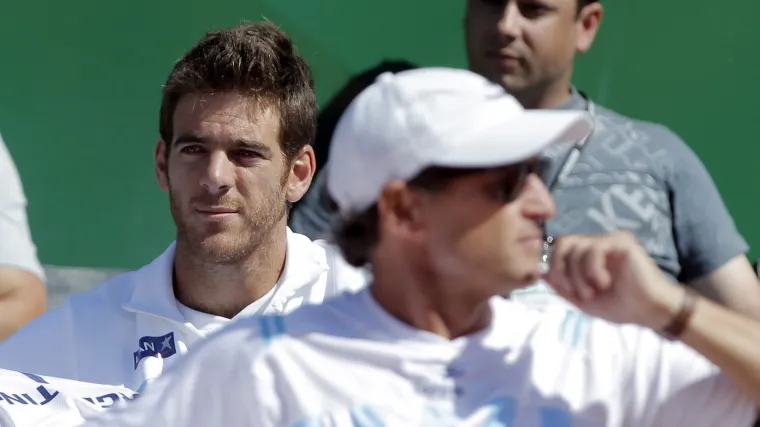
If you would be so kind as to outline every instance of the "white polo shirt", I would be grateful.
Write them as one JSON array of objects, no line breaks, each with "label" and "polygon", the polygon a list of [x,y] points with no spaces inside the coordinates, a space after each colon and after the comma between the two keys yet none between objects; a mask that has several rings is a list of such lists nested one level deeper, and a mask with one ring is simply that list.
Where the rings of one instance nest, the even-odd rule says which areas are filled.
[{"label": "white polo shirt", "polygon": [[[0,368],[102,384],[123,386],[138,391],[210,334],[231,321],[178,305],[173,292],[172,280],[174,249],[173,243],[162,255],[145,267],[113,278],[84,293],[70,297],[59,307],[37,318],[0,344]],[[351,268],[343,259],[337,249],[321,241],[316,242],[288,230],[285,266],[280,278],[271,292],[248,306],[232,320],[254,315],[274,315],[287,313],[305,304],[317,304],[346,290],[356,290],[366,283],[365,271]]]},{"label": "white polo shirt", "polygon": [[0,370],[0,427],[65,427],[77,425],[83,422],[85,417],[94,415],[119,402],[132,400],[136,395],[133,391],[119,387],[98,385],[62,379],[34,375],[4,370]]},{"label": "white polo shirt", "polygon": [[31,272],[42,280],[45,278],[43,270],[37,258],[36,247],[33,243],[28,225],[26,209],[27,203],[23,190],[19,174],[3,141],[0,136],[0,266],[13,267]]},{"label": "white polo shirt", "polygon": [[572,310],[548,308],[544,314],[520,304],[499,298],[491,300],[494,316],[490,327],[473,335],[452,340],[412,328],[394,318],[378,305],[368,290],[341,296],[320,306],[304,307],[287,316],[247,318],[212,338],[124,409],[117,408],[84,424],[89,427],[163,425],[180,426],[298,426],[397,426],[645,427],[666,426],[751,426],[756,408],[715,366],[687,346],[663,340],[649,330],[628,326],[616,326],[600,320],[592,320]]}]

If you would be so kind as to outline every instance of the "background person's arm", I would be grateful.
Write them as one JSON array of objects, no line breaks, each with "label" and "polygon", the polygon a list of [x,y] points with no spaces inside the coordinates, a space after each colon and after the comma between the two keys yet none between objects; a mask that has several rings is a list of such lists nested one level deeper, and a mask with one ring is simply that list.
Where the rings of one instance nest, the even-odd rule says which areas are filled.
[{"label": "background person's arm", "polygon": [[688,284],[705,296],[723,305],[755,319],[760,321],[760,283],[754,270],[745,255],[741,254],[733,258],[712,272]]},{"label": "background person's arm", "polygon": [[14,164],[1,138],[0,140],[0,340],[5,338],[32,319],[45,311],[46,303],[43,270],[36,256],[36,248],[32,240],[27,220],[26,209],[26,201],[19,176]]},{"label": "background person's arm", "polygon": [[755,400],[757,406],[760,407],[760,323],[730,311],[702,297],[697,303],[693,314],[680,338],[685,343],[700,353],[712,362],[741,389]]},{"label": "background person's arm", "polygon": [[671,160],[666,168],[672,213],[672,225],[681,271],[677,280],[692,287],[708,298],[760,321],[760,283],[746,256],[749,246],[739,232],[710,174],[693,150],[675,134],[665,128],[660,128],[662,134],[657,137],[667,149]]},{"label": "background person's arm", "polygon": [[31,273],[19,269],[0,266],[0,341],[11,335],[31,320],[43,313],[46,308],[46,293],[44,285],[38,277]]}]

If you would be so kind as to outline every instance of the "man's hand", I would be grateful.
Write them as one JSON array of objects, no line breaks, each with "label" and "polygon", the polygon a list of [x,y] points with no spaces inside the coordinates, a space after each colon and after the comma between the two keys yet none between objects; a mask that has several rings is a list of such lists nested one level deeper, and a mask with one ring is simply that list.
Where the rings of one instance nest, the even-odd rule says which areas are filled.
[{"label": "man's hand", "polygon": [[659,331],[668,325],[679,309],[684,293],[683,289],[668,282],[655,263],[629,232],[617,232],[606,235],[567,235],[556,240],[550,261],[549,271],[545,279],[558,293],[587,314],[617,323],[633,323]]}]

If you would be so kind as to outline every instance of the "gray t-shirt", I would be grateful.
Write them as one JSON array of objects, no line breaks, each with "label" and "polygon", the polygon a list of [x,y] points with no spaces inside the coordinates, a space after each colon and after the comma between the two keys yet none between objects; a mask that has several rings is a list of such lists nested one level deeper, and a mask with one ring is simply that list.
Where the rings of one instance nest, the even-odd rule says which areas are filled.
[{"label": "gray t-shirt", "polygon": [[[747,251],[748,245],[739,233],[711,177],[695,153],[675,134],[665,126],[631,119],[597,105],[594,114],[595,130],[585,145],[579,159],[567,177],[551,188],[558,207],[557,216],[547,223],[547,232],[553,236],[575,233],[594,234],[624,229],[632,232],[671,280],[685,283],[708,274],[732,258]],[[304,199],[293,212],[289,223],[293,230],[313,238],[323,238],[328,235],[332,214],[326,205],[323,170]],[[554,176],[565,161],[574,143],[567,143],[550,148],[545,154],[553,161],[548,176]],[[587,109],[587,101],[575,91],[570,101],[558,109]]]},{"label": "gray t-shirt", "polygon": [[[657,263],[662,271],[675,281],[685,283],[709,274],[732,258],[747,251],[748,245],[739,233],[709,173],[694,152],[674,133],[665,126],[628,118],[595,104],[595,131],[586,144],[578,161],[568,176],[551,189],[558,207],[557,216],[547,223],[548,234],[556,236],[572,233],[597,234],[623,229],[631,231]],[[573,142],[550,148],[546,153],[556,169],[565,161]],[[570,101],[559,109],[587,109],[587,101],[575,91]]]}]

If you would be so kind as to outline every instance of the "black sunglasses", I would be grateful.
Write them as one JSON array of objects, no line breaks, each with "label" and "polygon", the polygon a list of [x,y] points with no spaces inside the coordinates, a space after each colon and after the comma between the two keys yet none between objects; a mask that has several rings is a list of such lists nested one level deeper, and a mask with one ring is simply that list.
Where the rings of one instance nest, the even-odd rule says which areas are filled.
[{"label": "black sunglasses", "polygon": [[505,168],[504,174],[498,197],[500,201],[507,202],[512,202],[518,197],[523,190],[527,177],[534,174],[546,182],[546,174],[550,163],[548,159],[542,157],[538,157],[517,164],[511,165]]}]

